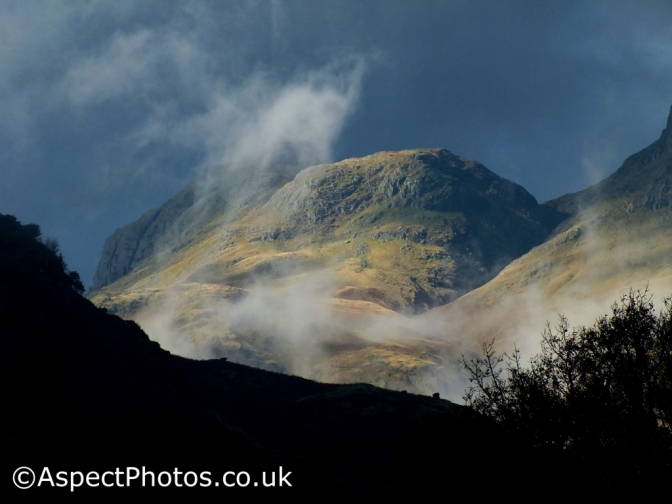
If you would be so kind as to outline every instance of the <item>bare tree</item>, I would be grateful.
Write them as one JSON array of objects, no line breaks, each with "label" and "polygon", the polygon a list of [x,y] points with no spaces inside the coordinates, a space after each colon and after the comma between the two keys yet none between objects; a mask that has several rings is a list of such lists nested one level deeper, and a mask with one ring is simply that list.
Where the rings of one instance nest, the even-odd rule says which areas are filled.
[{"label": "bare tree", "polygon": [[633,477],[653,481],[660,477],[664,468],[672,469],[672,322],[670,298],[665,299],[663,309],[656,315],[648,290],[628,293],[612,306],[612,315],[599,318],[593,326],[570,329],[567,319],[563,315],[554,331],[549,324],[542,334],[541,350],[526,366],[522,365],[519,351],[515,349],[512,355],[496,355],[493,341],[484,343],[482,356],[468,361],[462,355],[462,364],[469,374],[471,385],[465,392],[464,401],[477,411],[495,420],[505,430],[528,441],[531,445],[572,462],[579,461],[614,488]]}]

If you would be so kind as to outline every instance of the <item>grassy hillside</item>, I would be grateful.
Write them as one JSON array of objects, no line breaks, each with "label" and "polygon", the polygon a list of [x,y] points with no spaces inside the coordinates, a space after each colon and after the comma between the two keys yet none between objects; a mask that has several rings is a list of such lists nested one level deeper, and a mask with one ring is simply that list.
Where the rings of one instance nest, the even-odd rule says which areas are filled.
[{"label": "grassy hillside", "polygon": [[[409,151],[388,152],[305,169],[282,186],[276,179],[238,206],[198,204],[184,194],[109,238],[96,276],[117,280],[89,294],[95,304],[136,322],[173,351],[197,357],[225,357],[264,368],[341,382],[359,380],[393,388],[431,393],[456,357],[455,348],[428,338],[424,328],[414,328],[401,314],[416,313],[447,302],[492,279],[506,264],[541,242],[566,214],[538,204],[523,188],[496,175],[480,164],[438,149],[421,149]],[[177,205],[191,200],[180,216],[175,218]],[[213,198],[204,188],[203,199]]]}]

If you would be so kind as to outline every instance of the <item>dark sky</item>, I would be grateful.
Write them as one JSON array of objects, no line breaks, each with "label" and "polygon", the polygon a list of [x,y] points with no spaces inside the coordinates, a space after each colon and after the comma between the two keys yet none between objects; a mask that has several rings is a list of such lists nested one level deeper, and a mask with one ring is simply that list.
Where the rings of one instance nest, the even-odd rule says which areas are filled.
[{"label": "dark sky", "polygon": [[46,236],[57,236],[68,263],[89,285],[105,239],[111,232],[171,198],[204,167],[216,163],[270,165],[288,147],[304,163],[366,155],[377,151],[440,146],[481,162],[495,172],[524,186],[541,202],[583,188],[614,171],[624,158],[658,138],[672,103],[672,2],[666,1],[372,1],[119,1],[5,1],[0,2],[0,211],[41,225]]}]

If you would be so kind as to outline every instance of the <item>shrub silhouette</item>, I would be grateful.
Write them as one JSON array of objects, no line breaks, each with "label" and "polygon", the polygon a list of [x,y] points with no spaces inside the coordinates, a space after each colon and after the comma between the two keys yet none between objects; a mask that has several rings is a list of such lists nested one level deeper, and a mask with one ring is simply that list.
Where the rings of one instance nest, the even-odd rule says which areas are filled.
[{"label": "shrub silhouette", "polygon": [[570,330],[567,318],[561,317],[555,332],[548,325],[542,336],[541,352],[531,359],[528,367],[523,367],[518,349],[511,355],[495,355],[494,341],[483,344],[483,356],[468,361],[462,355],[462,363],[470,375],[471,385],[464,394],[465,402],[479,412],[497,421],[504,430],[531,444],[564,468],[572,468],[576,481],[582,480],[600,491],[611,490],[615,495],[662,486],[672,470],[672,322],[670,298],[665,299],[663,308],[657,316],[647,290],[628,293],[612,306],[612,315],[599,318],[593,326]]},{"label": "shrub silhouette", "polygon": [[27,279],[32,279],[52,288],[57,289],[62,286],[70,287],[81,295],[85,289],[77,272],[69,270],[60,251],[58,241],[54,238],[47,238],[42,242],[40,226],[36,224],[22,225],[14,216],[0,214],[0,277],[10,282],[21,278],[21,283],[25,283]]}]

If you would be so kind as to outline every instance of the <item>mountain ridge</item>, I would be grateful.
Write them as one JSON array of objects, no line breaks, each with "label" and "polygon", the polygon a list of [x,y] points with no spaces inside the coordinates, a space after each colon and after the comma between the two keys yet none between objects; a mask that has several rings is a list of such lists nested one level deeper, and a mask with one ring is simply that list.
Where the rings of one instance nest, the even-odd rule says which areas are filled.
[{"label": "mountain ridge", "polygon": [[[669,168],[670,164],[667,160],[672,152],[672,106],[665,127],[656,141],[632,155],[627,157],[616,171],[601,181],[596,183],[581,191],[565,195],[543,203],[560,211],[575,215],[583,208],[593,205],[601,199],[608,199],[640,192],[644,189],[644,194],[639,194],[640,198],[634,201],[633,205],[648,206],[653,209],[672,204],[672,196],[669,183],[672,173]],[[648,184],[642,189],[642,174],[648,179]],[[640,173],[641,169],[646,167],[646,173]],[[662,182],[662,187],[654,187]]]},{"label": "mountain ridge", "polygon": [[[495,337],[508,346],[515,340],[518,344],[532,339],[528,329],[534,324],[538,327],[555,318],[560,310],[573,311],[576,323],[590,323],[591,313],[607,310],[613,299],[625,294],[632,288],[649,289],[663,296],[672,290],[672,196],[672,109],[659,139],[626,159],[618,169],[605,179],[579,192],[562,196],[544,204],[572,214],[543,243],[512,262],[487,284],[435,311],[445,315],[444,321],[467,319],[473,314],[486,311],[489,315],[467,328],[461,321],[457,323],[473,341],[489,340]],[[524,328],[521,319],[530,322]]]},{"label": "mountain ridge", "polygon": [[480,163],[456,155],[445,149],[416,149],[397,152],[384,152],[306,168],[286,182],[269,185],[237,208],[196,203],[189,209],[205,208],[177,244],[140,262],[126,275],[88,296],[99,306],[136,321],[163,345],[175,352],[199,358],[226,357],[233,361],[327,381],[366,381],[375,385],[417,392],[455,392],[457,345],[434,338],[428,328],[416,327],[408,316],[450,301],[492,279],[507,263],[541,242],[566,215],[539,203],[524,188],[493,173]]},{"label": "mountain ridge", "polygon": [[[353,239],[372,229],[379,231],[371,236],[378,240],[402,240],[444,248],[465,233],[465,221],[460,215],[473,214],[483,222],[482,214],[489,214],[493,222],[483,226],[479,221],[472,224],[482,236],[475,239],[489,242],[489,247],[469,247],[467,242],[475,238],[466,236],[457,257],[470,272],[460,281],[469,283],[466,276],[479,277],[477,270],[502,268],[497,263],[507,262],[541,241],[562,218],[562,214],[541,205],[523,188],[492,173],[479,163],[456,156],[444,149],[419,149],[394,153],[379,153],[361,158],[353,158],[333,164],[320,165],[302,170],[291,181],[277,187],[259,209],[263,227],[252,225],[234,230],[243,239],[251,241],[287,242],[301,234],[324,237],[333,231],[344,237],[349,230],[338,229],[337,217],[353,215],[369,220],[348,236]],[[161,235],[177,218],[174,209],[189,198],[179,195],[157,211],[151,211],[136,222],[118,230],[109,238],[104,248],[91,292],[95,292],[130,272],[151,256],[157,247],[155,243],[146,243],[148,234],[154,242],[161,241]],[[436,225],[428,227],[416,219],[410,225],[382,229],[381,222],[394,223],[395,214],[405,210],[423,212],[440,212],[447,230],[439,231]],[[138,251],[119,258],[116,253],[119,244],[125,244],[124,250]],[[495,258],[489,251],[496,243],[506,257]],[[190,204],[181,206],[183,214],[194,205],[192,192]],[[420,220],[436,220],[437,215],[419,215]],[[446,278],[451,276],[445,267],[436,269]],[[527,227],[526,232],[518,232],[518,227]],[[180,193],[189,195],[189,187]],[[145,232],[136,232],[137,227],[144,228]],[[168,214],[168,220],[157,217]],[[516,241],[509,237],[519,234]],[[400,305],[398,298],[392,305]]]},{"label": "mountain ridge", "polygon": [[[669,267],[672,171],[672,121],[670,117],[659,139],[625,160],[621,168],[594,187],[541,204],[523,188],[496,175],[479,163],[438,148],[379,153],[306,168],[287,181],[266,187],[264,194],[235,210],[201,218],[208,225],[192,233],[192,241],[161,259],[155,254],[130,273],[91,295],[96,304],[139,322],[164,343],[178,352],[194,352],[199,359],[222,356],[259,367],[340,383],[362,381],[395,389],[427,393],[432,389],[453,394],[459,377],[457,355],[476,352],[480,341],[492,338],[537,340],[542,327],[562,308],[585,315],[603,311],[622,292],[651,280],[652,287],[665,291],[672,272]],[[428,316],[407,317],[409,312]]]}]

